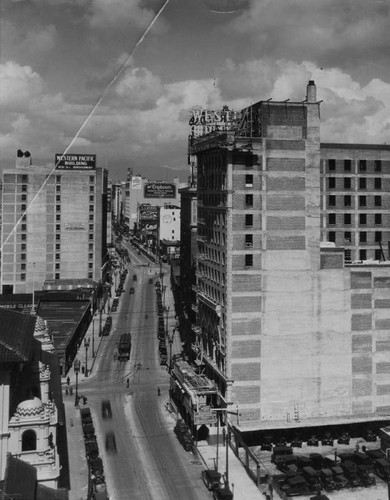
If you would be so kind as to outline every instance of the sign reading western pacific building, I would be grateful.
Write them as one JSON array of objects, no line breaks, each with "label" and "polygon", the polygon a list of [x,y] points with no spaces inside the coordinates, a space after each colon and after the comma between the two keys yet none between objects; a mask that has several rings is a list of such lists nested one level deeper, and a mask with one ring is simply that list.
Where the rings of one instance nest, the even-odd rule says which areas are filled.
[{"label": "sign reading western pacific building", "polygon": [[144,198],[176,198],[176,188],[175,184],[166,183],[158,182],[151,183],[146,183],[144,186]]},{"label": "sign reading western pacific building", "polygon": [[96,155],[69,154],[61,155],[63,154],[55,154],[55,165],[57,170],[95,170],[96,166]]}]

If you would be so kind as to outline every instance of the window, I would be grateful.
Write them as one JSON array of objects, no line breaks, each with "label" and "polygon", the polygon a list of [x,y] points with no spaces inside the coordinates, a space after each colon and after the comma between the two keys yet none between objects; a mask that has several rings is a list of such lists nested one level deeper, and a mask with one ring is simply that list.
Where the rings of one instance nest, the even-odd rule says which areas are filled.
[{"label": "window", "polygon": [[62,236],[60,234],[56,234],[56,240],[60,240],[60,236]]},{"label": "window", "polygon": [[94,205],[89,205],[89,211],[92,212],[94,211]]},{"label": "window", "polygon": [[380,231],[375,231],[375,242],[381,242],[382,240],[382,232]]},{"label": "window", "polygon": [[344,240],[347,242],[351,243],[352,241],[352,233],[350,231],[346,231],[345,233],[344,231]]},{"label": "window", "polygon": [[23,243],[21,245],[21,250],[24,251],[26,250],[26,245],[27,244]]},{"label": "window", "polygon": [[328,233],[328,241],[331,242],[335,242],[336,240],[336,232],[332,231]]},{"label": "window", "polygon": [[93,260],[93,253],[89,253],[88,258],[90,259],[88,260]]},{"label": "window", "polygon": [[60,273],[55,273],[55,279],[60,279]]},{"label": "window", "polygon": [[248,226],[253,226],[253,214],[246,214],[245,217],[245,225]]},{"label": "window", "polygon": [[90,192],[94,192],[94,186],[92,186],[94,185],[90,186],[90,190],[89,188]]},{"label": "window", "polygon": [[93,269],[93,263],[88,263],[88,267],[89,269]]},{"label": "window", "polygon": [[94,183],[95,177],[94,176],[90,176],[89,179],[90,183]]},{"label": "window", "polygon": [[22,187],[21,188],[23,193],[27,192],[27,185],[22,185]]},{"label": "window", "polygon": [[331,177],[328,179],[329,183],[329,189],[333,189],[336,188],[336,178],[332,177]]},{"label": "window", "polygon": [[359,188],[362,189],[366,189],[366,178],[364,177],[360,177],[359,180]]},{"label": "window", "polygon": [[380,178],[375,178],[374,181],[374,185],[375,189],[381,189],[382,187],[382,179]]},{"label": "window", "polygon": [[366,160],[359,160],[359,170],[362,171],[366,171]]},{"label": "window", "polygon": [[379,260],[379,262],[382,258],[382,254],[380,249],[376,249],[375,252],[375,260]]},{"label": "window", "polygon": [[344,224],[350,225],[351,224],[351,220],[352,218],[350,213],[346,213],[345,215],[344,213]]},{"label": "window", "polygon": [[27,264],[23,263],[21,265],[21,270],[26,270],[26,265]]},{"label": "window", "polygon": [[375,214],[374,218],[375,220],[375,224],[378,225],[382,224],[382,214]]},{"label": "window", "polygon": [[334,159],[329,159],[328,162],[328,170],[331,171],[335,171],[336,167],[336,160]]},{"label": "window", "polygon": [[90,195],[89,197],[89,201],[92,202],[94,202],[94,195]]},{"label": "window", "polygon": [[253,187],[253,175],[251,174],[246,174],[245,177],[245,187]]},{"label": "window", "polygon": [[55,265],[55,269],[58,270],[60,269],[60,263],[56,263]]},{"label": "window", "polygon": [[94,220],[94,216],[95,215],[91,214],[89,216],[89,221],[93,221]]},{"label": "window", "polygon": [[349,177],[345,177],[347,178],[344,178],[344,188],[346,189],[350,189],[351,187],[351,180],[353,180]]},{"label": "window", "polygon": [[89,240],[93,240],[93,234],[89,234]]},{"label": "window", "polygon": [[381,172],[382,170],[382,161],[380,160],[375,160],[375,171],[377,172]]},{"label": "window", "polygon": [[56,185],[56,191],[57,193],[61,192],[61,185]]},{"label": "window", "polygon": [[56,231],[60,231],[61,227],[61,225],[60,224],[56,224]]},{"label": "window", "polygon": [[94,225],[93,224],[89,224],[89,231],[93,231],[94,229]]},{"label": "window", "polygon": [[366,260],[367,258],[367,252],[364,248],[364,250],[360,250],[359,252],[359,256],[360,260]]},{"label": "window", "polygon": [[21,255],[21,260],[26,260],[26,255],[27,254],[23,253]]},{"label": "window", "polygon": [[22,183],[27,183],[28,181],[28,175],[22,175],[21,177]]},{"label": "window", "polygon": [[375,196],[374,198],[374,202],[375,206],[379,207],[382,206],[381,200],[381,196]]},{"label": "window", "polygon": [[336,223],[336,214],[332,213],[328,214],[328,224],[331,225],[335,225]]},{"label": "window", "polygon": [[56,221],[60,221],[61,219],[61,215],[60,214],[56,214]]},{"label": "window", "polygon": [[251,234],[246,234],[245,237],[245,246],[248,247],[253,247],[253,235]]},{"label": "window", "polygon": [[56,211],[61,211],[61,206],[60,205],[56,205]]},{"label": "window", "polygon": [[89,271],[88,276],[90,279],[93,279],[93,274],[94,273],[90,272]]},{"label": "window", "polygon": [[60,260],[60,255],[61,254],[57,253],[56,252],[55,257],[56,260]]},{"label": "window", "polygon": [[56,175],[56,183],[60,183],[61,181],[61,175]]},{"label": "window", "polygon": [[26,274],[25,273],[21,273],[20,277],[21,281],[25,281],[26,279]]},{"label": "window", "polygon": [[91,244],[90,242],[88,249],[89,247],[89,251],[93,251],[93,243]]},{"label": "window", "polygon": [[27,195],[23,194],[21,197],[22,202],[23,201],[27,201]]},{"label": "window", "polygon": [[253,205],[253,195],[251,194],[247,194],[245,197],[245,202],[246,206],[248,206],[252,207]]},{"label": "window", "polygon": [[61,202],[61,195],[56,195],[56,200],[57,204],[59,202]]},{"label": "window", "polygon": [[352,199],[350,195],[345,195],[344,198],[344,206],[351,206],[351,201]]},{"label": "window", "polygon": [[245,266],[253,266],[253,255],[251,254],[246,254],[245,257]]},{"label": "window", "polygon": [[27,235],[25,234],[21,234],[21,240],[24,241],[27,239]]},{"label": "window", "polygon": [[367,214],[359,214],[359,224],[362,225],[366,225],[367,223]]},{"label": "window", "polygon": [[344,162],[344,171],[351,171],[351,160],[349,159],[345,159]]},{"label": "window", "polygon": [[21,204],[21,211],[25,211],[26,209],[26,204]]},{"label": "window", "polygon": [[361,207],[365,207],[366,205],[366,196],[359,196],[359,206]]},{"label": "window", "polygon": [[57,250],[60,250],[61,248],[60,242],[59,244],[58,242],[55,246],[56,251]]},{"label": "window", "polygon": [[37,440],[36,434],[35,431],[31,430],[26,430],[22,435],[22,451],[31,451],[36,450]]},{"label": "window", "polygon": [[360,232],[359,235],[359,242],[362,243],[366,243],[367,241],[367,233],[365,232]]},{"label": "window", "polygon": [[336,206],[336,196],[334,195],[330,195],[328,198],[328,205],[329,207],[333,207]]},{"label": "window", "polygon": [[22,231],[26,231],[27,229],[27,225],[25,224],[21,224],[21,229]]}]

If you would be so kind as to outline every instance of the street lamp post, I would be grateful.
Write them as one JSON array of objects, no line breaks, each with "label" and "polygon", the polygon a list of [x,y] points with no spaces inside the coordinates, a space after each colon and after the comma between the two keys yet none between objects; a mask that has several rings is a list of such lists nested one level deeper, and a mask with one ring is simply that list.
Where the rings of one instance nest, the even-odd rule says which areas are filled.
[{"label": "street lamp post", "polygon": [[95,354],[94,339],[95,341],[94,336],[94,317],[92,317],[92,358],[95,358]]},{"label": "street lamp post", "polygon": [[75,405],[77,408],[79,400],[78,393],[78,376],[80,369],[80,360],[76,359],[74,361],[74,370],[76,377],[76,382],[75,401]]},{"label": "street lamp post", "polygon": [[88,338],[84,338],[84,345],[86,353],[85,362],[85,377],[88,377],[88,348],[90,344],[90,339]]},{"label": "street lamp post", "polygon": [[165,328],[167,338],[168,336],[168,316],[170,308],[168,305],[165,309],[166,323]]}]

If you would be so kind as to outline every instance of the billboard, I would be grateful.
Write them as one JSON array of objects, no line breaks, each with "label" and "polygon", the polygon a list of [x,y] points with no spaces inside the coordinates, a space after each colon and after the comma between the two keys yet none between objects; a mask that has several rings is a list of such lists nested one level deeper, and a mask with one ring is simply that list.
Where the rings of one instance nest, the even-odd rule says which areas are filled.
[{"label": "billboard", "polygon": [[56,170],[95,170],[96,166],[96,155],[69,154],[55,154],[55,165]]},{"label": "billboard", "polygon": [[157,208],[158,207],[147,204],[143,204],[139,206],[139,220],[140,222],[153,221],[157,221]]},{"label": "billboard", "polygon": [[155,182],[151,183],[146,183],[144,187],[144,198],[176,198],[176,188],[175,184],[159,182]]},{"label": "billboard", "polygon": [[222,110],[217,110],[217,111],[205,109],[192,109],[189,121],[189,124],[191,128],[191,136],[197,137],[216,131],[227,131],[236,129],[242,118],[242,113],[230,109],[225,105]]}]

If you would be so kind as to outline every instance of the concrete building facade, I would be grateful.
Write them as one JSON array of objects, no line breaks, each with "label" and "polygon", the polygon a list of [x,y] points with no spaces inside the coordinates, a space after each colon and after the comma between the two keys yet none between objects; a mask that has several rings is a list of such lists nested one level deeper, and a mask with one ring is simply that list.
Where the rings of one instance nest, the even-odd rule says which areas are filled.
[{"label": "concrete building facade", "polygon": [[[387,262],[346,264],[344,248],[337,247],[340,240],[326,241],[329,231],[325,200],[329,195],[324,186],[327,175],[323,167],[336,157],[337,146],[325,146],[320,143],[320,104],[317,100],[315,83],[308,84],[306,99],[301,102],[261,101],[244,110],[232,129],[190,139],[189,152],[197,170],[198,219],[197,304],[197,324],[193,328],[196,339],[193,348],[197,363],[218,386],[221,404],[238,405],[241,429],[282,428],[327,424],[330,420],[341,422],[386,418],[390,412],[390,364],[386,361],[390,347],[389,321],[390,267]],[[387,167],[387,148],[382,148],[380,154],[383,168]],[[322,150],[329,156],[322,159]]]},{"label": "concrete building facade", "polygon": [[41,289],[45,279],[73,279],[88,278],[98,282],[102,279],[107,261],[107,170],[95,167],[94,159],[88,168],[77,166],[66,168],[59,163],[55,166],[32,166],[31,158],[17,157],[16,169],[2,171],[3,189],[2,197],[3,219],[2,231],[1,288],[2,293],[26,293]]}]

